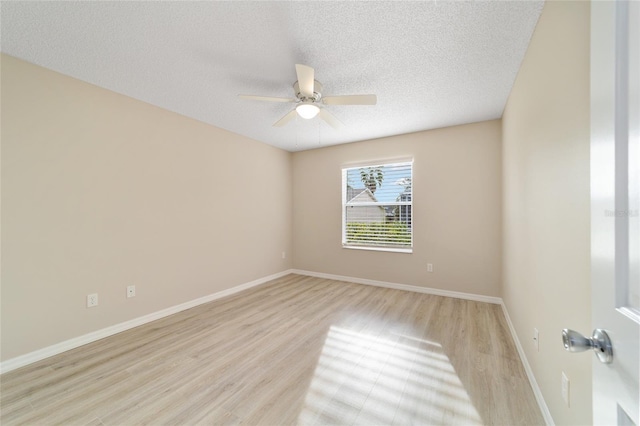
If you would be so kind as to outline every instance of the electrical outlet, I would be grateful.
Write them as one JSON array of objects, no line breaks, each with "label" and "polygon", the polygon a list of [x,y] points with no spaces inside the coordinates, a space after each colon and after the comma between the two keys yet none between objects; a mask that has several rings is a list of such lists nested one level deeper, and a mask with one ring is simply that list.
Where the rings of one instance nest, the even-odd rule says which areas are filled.
[{"label": "electrical outlet", "polygon": [[98,294],[96,293],[92,294],[89,294],[87,297],[87,307],[94,307],[98,305]]},{"label": "electrical outlet", "polygon": [[429,263],[427,265],[427,272],[428,272],[432,273],[433,271],[433,264]]},{"label": "electrical outlet", "polygon": [[533,339],[536,350],[537,351],[539,352],[539,332],[537,328],[534,328],[533,335]]},{"label": "electrical outlet", "polygon": [[131,298],[136,296],[136,290],[135,285],[129,285],[131,286],[127,286],[127,298]]},{"label": "electrical outlet", "polygon": [[564,400],[567,405],[567,407],[570,407],[570,383],[569,379],[563,371],[562,374],[562,385],[561,390],[562,396]]},{"label": "electrical outlet", "polygon": [[285,259],[286,257],[286,253],[284,250],[282,253],[282,259]]}]

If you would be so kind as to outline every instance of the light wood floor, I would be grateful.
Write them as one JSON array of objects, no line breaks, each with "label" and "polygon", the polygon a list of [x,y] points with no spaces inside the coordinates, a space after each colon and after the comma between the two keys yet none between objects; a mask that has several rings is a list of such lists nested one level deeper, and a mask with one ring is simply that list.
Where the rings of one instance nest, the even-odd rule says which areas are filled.
[{"label": "light wood floor", "polygon": [[363,424],[367,425],[452,424],[544,424],[499,306],[482,303],[294,275],[290,275],[261,286],[119,334],[2,375],[0,408],[2,424],[74,424],[105,425],[154,424]]}]

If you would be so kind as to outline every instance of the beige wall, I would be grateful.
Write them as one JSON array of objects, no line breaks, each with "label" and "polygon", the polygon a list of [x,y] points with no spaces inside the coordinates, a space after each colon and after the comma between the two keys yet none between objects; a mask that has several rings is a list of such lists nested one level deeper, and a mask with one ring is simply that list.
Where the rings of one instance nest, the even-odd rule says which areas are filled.
[{"label": "beige wall", "polygon": [[[294,267],[304,270],[499,297],[501,276],[501,121],[484,122],[295,153],[293,157],[294,239]],[[414,250],[412,254],[343,249],[341,243],[341,166],[357,161],[379,160],[414,157]],[[434,273],[427,273],[426,263],[434,263]]]},{"label": "beige wall", "polygon": [[[2,283],[1,291],[2,361],[115,324],[291,268],[291,225],[292,221],[291,154],[269,146],[3,55],[1,64],[2,102]],[[99,293],[99,307],[88,309],[84,306],[87,293]],[[137,285],[137,297],[125,299],[125,287],[131,284]],[[283,261],[281,251],[290,254]]]},{"label": "beige wall", "polygon": [[[593,356],[586,354],[570,354],[564,351],[561,342],[561,329],[571,328],[590,334],[590,265],[589,125],[589,3],[547,1],[503,115],[504,246],[503,298],[550,411],[557,424],[591,424],[591,364]],[[566,372],[571,382],[571,408],[567,408],[561,396],[561,371]],[[534,326],[540,331],[540,350],[536,353],[532,340]]]}]

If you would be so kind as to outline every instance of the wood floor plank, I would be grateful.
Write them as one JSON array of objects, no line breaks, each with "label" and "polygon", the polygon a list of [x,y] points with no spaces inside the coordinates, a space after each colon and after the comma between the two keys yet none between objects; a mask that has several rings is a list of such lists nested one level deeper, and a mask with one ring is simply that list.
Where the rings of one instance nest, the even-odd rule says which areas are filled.
[{"label": "wood floor plank", "polygon": [[214,424],[219,425],[370,424],[544,424],[500,307],[495,305],[291,274],[255,288],[175,314],[5,374],[0,377],[0,421],[3,425],[36,424],[135,425],[140,424]]}]

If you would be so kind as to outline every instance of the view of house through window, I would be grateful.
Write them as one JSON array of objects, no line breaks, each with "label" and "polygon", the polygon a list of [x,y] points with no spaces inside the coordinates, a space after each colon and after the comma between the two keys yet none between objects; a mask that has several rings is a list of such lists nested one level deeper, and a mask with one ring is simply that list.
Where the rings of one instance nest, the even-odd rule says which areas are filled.
[{"label": "view of house through window", "polygon": [[373,165],[361,167],[347,168],[342,169],[343,203],[343,225],[342,242],[345,247],[378,249],[385,250],[411,251],[412,245],[412,163],[408,162],[398,163]]}]

